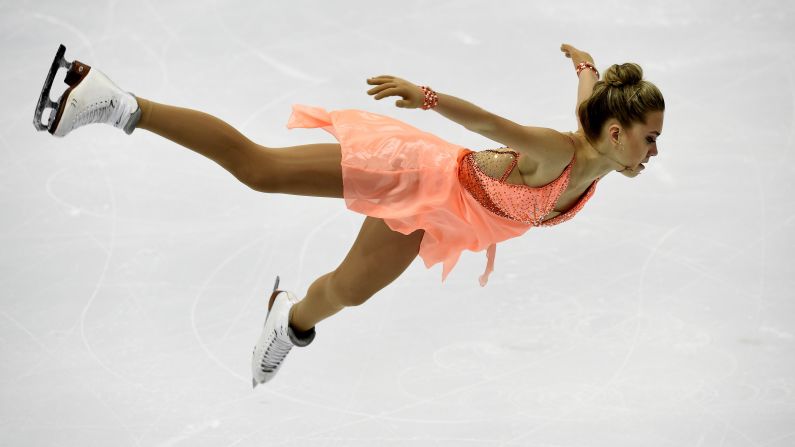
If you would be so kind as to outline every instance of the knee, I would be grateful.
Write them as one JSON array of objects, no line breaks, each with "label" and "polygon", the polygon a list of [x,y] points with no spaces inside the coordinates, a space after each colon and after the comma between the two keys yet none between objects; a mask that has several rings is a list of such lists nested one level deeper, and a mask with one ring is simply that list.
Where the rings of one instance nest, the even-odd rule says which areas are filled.
[{"label": "knee", "polygon": [[276,193],[278,189],[276,182],[277,177],[270,168],[272,165],[272,159],[269,151],[273,150],[259,145],[253,144],[244,150],[248,155],[242,158],[242,162],[237,165],[232,171],[236,178],[251,189],[259,192]]},{"label": "knee", "polygon": [[367,291],[362,287],[357,287],[351,284],[346,284],[344,280],[333,273],[329,279],[326,290],[328,299],[340,305],[348,307],[359,306],[371,298],[373,294]]}]

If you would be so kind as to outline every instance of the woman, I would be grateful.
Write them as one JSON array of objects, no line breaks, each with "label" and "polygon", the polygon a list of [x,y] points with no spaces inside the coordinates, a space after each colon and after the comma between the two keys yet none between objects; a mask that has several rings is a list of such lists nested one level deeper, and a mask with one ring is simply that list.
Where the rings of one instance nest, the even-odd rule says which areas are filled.
[{"label": "woman", "polygon": [[[222,120],[201,112],[155,103],[121,90],[101,72],[77,61],[66,63],[61,45],[40,97],[34,120],[36,127],[61,137],[84,124],[103,122],[132,133],[137,127],[153,132],[214,160],[252,189],[262,192],[343,198],[350,209],[368,216],[347,256],[336,269],[314,280],[303,300],[278,288],[278,277],[270,299],[265,324],[252,356],[253,386],[272,380],[292,346],[307,346],[315,337],[315,325],[346,307],[360,305],[397,278],[419,254],[428,268],[443,261],[443,282],[464,250],[487,250],[487,267],[479,282],[484,287],[493,268],[496,243],[521,235],[534,226],[551,226],[572,218],[592,195],[597,181],[613,170],[634,178],[646,167],[642,164],[657,154],[656,141],[663,127],[664,100],[658,88],[643,79],[641,67],[632,63],[610,66],[601,82],[590,55],[564,43],[560,50],[573,61],[579,80],[576,132],[561,133],[552,129],[519,125],[467,102],[393,76],[378,76],[367,80],[375,100],[399,95],[397,107],[430,109],[506,147],[477,152],[452,144],[395,119],[359,110],[326,111],[315,107],[295,105],[287,127],[322,128],[335,136],[340,144],[314,144],[285,148],[269,148],[252,142]],[[48,98],[54,74],[61,67],[69,68],[65,81],[70,86],[56,103]],[[40,122],[44,109],[53,108],[47,124]]]}]

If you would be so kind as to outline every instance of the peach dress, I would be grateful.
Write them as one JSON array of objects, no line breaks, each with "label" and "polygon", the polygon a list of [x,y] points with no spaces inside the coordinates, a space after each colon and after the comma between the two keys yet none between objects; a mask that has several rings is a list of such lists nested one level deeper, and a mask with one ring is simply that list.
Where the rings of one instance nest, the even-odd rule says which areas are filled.
[{"label": "peach dress", "polygon": [[487,268],[479,279],[480,285],[485,286],[493,269],[497,243],[522,235],[533,226],[551,226],[570,220],[594,194],[597,178],[571,210],[544,221],[540,220],[553,209],[556,201],[567,188],[574,158],[557,179],[544,186],[536,188],[504,182],[517,163],[518,153],[510,150],[502,154],[513,154],[513,162],[501,179],[495,179],[485,174],[474,161],[477,152],[458,146],[390,117],[355,109],[328,112],[322,108],[295,104],[286,128],[321,128],[334,136],[340,143],[342,156],[343,195],[347,209],[369,216],[380,218],[393,230],[407,235],[419,229],[426,230],[418,252],[427,269],[443,261],[442,283],[457,263],[463,250],[478,251],[487,250]]}]

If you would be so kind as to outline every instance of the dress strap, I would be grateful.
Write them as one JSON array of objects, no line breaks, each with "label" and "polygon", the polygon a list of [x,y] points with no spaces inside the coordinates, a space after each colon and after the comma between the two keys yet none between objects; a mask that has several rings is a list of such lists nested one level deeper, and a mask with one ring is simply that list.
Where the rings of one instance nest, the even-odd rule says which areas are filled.
[{"label": "dress strap", "polygon": [[510,165],[506,168],[506,172],[503,175],[500,180],[501,184],[505,182],[507,178],[516,166],[518,163],[518,159],[519,153],[518,153],[514,151],[507,151],[504,153],[512,153],[513,155],[513,159]]}]

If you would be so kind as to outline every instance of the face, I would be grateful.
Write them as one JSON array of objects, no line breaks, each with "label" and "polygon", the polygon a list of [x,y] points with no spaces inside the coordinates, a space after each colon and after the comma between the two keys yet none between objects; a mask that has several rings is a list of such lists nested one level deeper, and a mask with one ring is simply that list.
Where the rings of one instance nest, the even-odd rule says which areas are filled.
[{"label": "face", "polygon": [[[628,129],[616,131],[614,135],[618,137],[617,141],[623,143],[622,150],[617,149],[613,152],[617,155],[615,161],[624,166],[624,168],[619,168],[619,172],[628,177],[634,177],[644,170],[650,159],[658,154],[657,145],[657,140],[662,130],[664,112],[657,111],[649,113],[646,118],[647,124],[636,123]],[[611,137],[613,136],[612,127],[611,129]],[[621,129],[620,124],[617,130]]]}]

